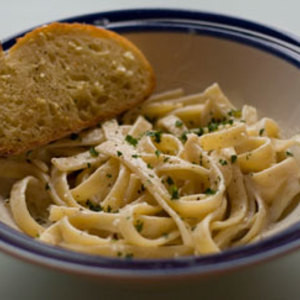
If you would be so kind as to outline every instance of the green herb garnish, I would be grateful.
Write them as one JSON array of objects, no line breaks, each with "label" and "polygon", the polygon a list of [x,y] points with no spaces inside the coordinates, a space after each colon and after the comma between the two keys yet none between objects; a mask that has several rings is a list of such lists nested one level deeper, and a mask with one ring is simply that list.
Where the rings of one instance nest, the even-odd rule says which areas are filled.
[{"label": "green herb garnish", "polygon": [[172,200],[179,199],[179,194],[177,186],[173,185],[171,188],[171,198]]},{"label": "green herb garnish", "polygon": [[208,188],[203,192],[207,195],[213,195],[217,192],[216,191],[210,188]]},{"label": "green herb garnish", "polygon": [[241,116],[241,110],[232,110],[227,113],[229,114],[227,115],[232,116],[236,118],[240,118]]},{"label": "green herb garnish", "polygon": [[154,137],[154,139],[156,143],[160,143],[161,142],[161,138],[162,132],[160,131],[147,131],[146,134],[147,136]]},{"label": "green herb garnish", "polygon": [[155,150],[155,154],[158,158],[160,156],[161,152],[159,150]]},{"label": "green herb garnish", "polygon": [[202,167],[203,163],[203,156],[201,153],[199,159],[199,163]]},{"label": "green herb garnish", "polygon": [[142,221],[138,220],[137,219],[135,226],[136,230],[139,232],[141,232],[143,228],[144,223]]},{"label": "green herb garnish", "polygon": [[122,154],[122,152],[118,151],[117,150],[117,155],[119,158]]},{"label": "green herb garnish", "polygon": [[34,151],[30,150],[26,152],[26,156],[30,156],[33,152]]},{"label": "green herb garnish", "polygon": [[193,132],[199,136],[202,136],[204,133],[204,129],[201,127],[197,129]]},{"label": "green herb garnish", "polygon": [[168,176],[166,180],[169,185],[173,185],[174,183],[173,179],[172,178]]},{"label": "green herb garnish", "polygon": [[207,128],[208,126],[208,131],[210,132],[214,132],[214,131],[218,130],[219,123],[215,122],[214,119],[208,124]]},{"label": "green herb garnish", "polygon": [[222,159],[220,159],[219,162],[222,166],[224,166],[228,164],[226,160]]},{"label": "green herb garnish", "polygon": [[237,159],[237,155],[232,155],[231,158],[231,163],[235,163]]},{"label": "green herb garnish", "polygon": [[292,152],[288,151],[286,151],[286,155],[289,156],[294,156],[294,154]]},{"label": "green herb garnish", "polygon": [[86,204],[90,210],[95,211],[102,211],[102,208],[100,204],[95,204],[89,200],[88,201],[87,199]]},{"label": "green herb garnish", "polygon": [[125,138],[125,139],[127,142],[135,147],[136,147],[137,143],[138,145],[138,140],[130,135],[127,135]]},{"label": "green herb garnish", "polygon": [[149,162],[147,165],[147,168],[152,169],[153,169],[153,167]]},{"label": "green herb garnish", "polygon": [[93,157],[97,157],[99,154],[98,150],[97,152],[96,149],[93,147],[92,146],[89,150],[91,156]]},{"label": "green herb garnish", "polygon": [[265,130],[265,128],[261,128],[259,131],[259,136],[262,136]]},{"label": "green herb garnish", "polygon": [[183,126],[183,122],[179,120],[176,120],[175,125],[175,126],[179,128]]},{"label": "green herb garnish", "polygon": [[183,132],[181,136],[180,135],[180,139],[184,144],[187,140],[187,132],[185,132],[187,131]]},{"label": "green herb garnish", "polygon": [[132,259],[134,257],[133,253],[127,253],[125,256],[126,259]]}]

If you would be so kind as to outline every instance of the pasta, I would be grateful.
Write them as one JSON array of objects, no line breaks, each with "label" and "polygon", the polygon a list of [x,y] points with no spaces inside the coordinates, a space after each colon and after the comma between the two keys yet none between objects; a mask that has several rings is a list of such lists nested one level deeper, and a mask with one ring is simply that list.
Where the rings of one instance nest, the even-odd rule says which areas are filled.
[{"label": "pasta", "polygon": [[60,140],[22,155],[0,160],[1,188],[2,199],[0,207],[0,217],[2,221],[40,241],[72,250],[92,254],[129,258],[133,257],[156,258],[211,254],[236,246],[242,246],[262,238],[265,232],[287,219],[297,207],[297,196],[300,192],[300,166],[291,149],[300,142],[298,135],[288,139],[281,139],[278,124],[270,118],[258,119],[255,107],[245,105],[238,111],[222,92],[216,83],[201,93],[185,96],[181,88],[153,96],[137,107],[116,119],[109,120],[96,127]]}]

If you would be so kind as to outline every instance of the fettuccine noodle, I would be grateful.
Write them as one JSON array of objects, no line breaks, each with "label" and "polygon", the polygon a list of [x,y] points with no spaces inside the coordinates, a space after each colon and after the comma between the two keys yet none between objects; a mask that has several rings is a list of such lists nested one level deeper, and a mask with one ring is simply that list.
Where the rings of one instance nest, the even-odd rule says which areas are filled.
[{"label": "fettuccine noodle", "polygon": [[201,93],[185,96],[181,88],[153,96],[118,119],[109,120],[96,127],[19,156],[1,160],[0,166],[1,182],[0,190],[3,197],[0,207],[0,217],[2,221],[40,241],[72,250],[91,254],[130,258],[134,257],[159,258],[216,253],[235,246],[240,246],[258,240],[265,231],[281,221],[295,205],[295,198],[300,192],[300,167],[290,148],[299,143],[299,135],[288,139],[280,139],[279,127],[274,120],[267,118],[258,119],[255,107],[245,105],[238,111],[222,92],[216,83]]}]

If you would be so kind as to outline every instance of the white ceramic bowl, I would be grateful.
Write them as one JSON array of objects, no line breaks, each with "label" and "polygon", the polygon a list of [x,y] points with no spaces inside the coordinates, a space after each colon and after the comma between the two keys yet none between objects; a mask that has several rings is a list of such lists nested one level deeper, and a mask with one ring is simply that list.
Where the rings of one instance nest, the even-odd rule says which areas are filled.
[{"label": "white ceramic bowl", "polygon": [[[256,106],[260,112],[277,120],[292,134],[299,129],[300,101],[300,41],[297,37],[251,22],[215,14],[187,11],[151,9],[107,12],[77,17],[61,21],[72,22],[83,22],[103,26],[119,32],[129,38],[142,50],[153,65],[157,78],[157,91],[182,87],[188,92],[201,91],[213,82],[218,82],[226,94],[238,106],[246,103]],[[197,276],[225,271],[268,259],[300,247],[300,223],[294,224],[284,231],[270,238],[254,244],[225,251],[219,254],[200,257],[191,257],[163,260],[125,260],[85,255],[42,244],[0,223],[0,249],[14,256],[49,267],[71,272],[112,279],[165,279]],[[4,49],[9,48],[15,41],[16,36],[6,40],[3,44]]]}]

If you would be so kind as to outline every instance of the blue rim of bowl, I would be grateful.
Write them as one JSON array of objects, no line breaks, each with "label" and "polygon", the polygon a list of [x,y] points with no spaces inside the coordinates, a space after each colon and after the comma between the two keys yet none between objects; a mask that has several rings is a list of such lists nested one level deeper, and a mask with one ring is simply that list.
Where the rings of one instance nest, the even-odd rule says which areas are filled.
[{"label": "blue rim of bowl", "polygon": [[[101,277],[144,278],[164,278],[188,276],[197,276],[226,271],[266,260],[296,249],[300,247],[300,223],[296,223],[289,228],[274,236],[252,244],[227,250],[216,254],[195,257],[191,256],[172,259],[122,259],[88,255],[71,251],[41,243],[15,230],[0,222],[0,247],[3,251],[20,258],[43,265],[61,270]],[[145,32],[179,32],[210,36],[240,43],[265,51],[282,59],[300,70],[300,39],[293,35],[257,23],[223,15],[204,12],[170,9],[137,9],[103,12],[73,17],[58,21],[71,23],[75,22],[86,23],[101,26],[122,33]],[[23,35],[30,29],[3,41],[2,45],[4,50],[12,46],[17,38]]]}]

